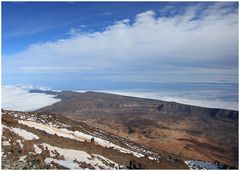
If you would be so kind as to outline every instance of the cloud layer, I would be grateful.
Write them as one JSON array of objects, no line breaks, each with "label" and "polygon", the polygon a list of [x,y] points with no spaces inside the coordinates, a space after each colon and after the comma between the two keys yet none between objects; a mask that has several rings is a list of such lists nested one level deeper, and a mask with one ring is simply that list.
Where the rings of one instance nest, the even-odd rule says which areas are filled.
[{"label": "cloud layer", "polygon": [[60,101],[60,99],[54,98],[56,96],[52,95],[48,95],[43,93],[31,93],[28,91],[34,87],[30,86],[25,86],[21,87],[17,86],[2,86],[2,108],[8,110],[28,111],[33,111],[39,109],[43,107],[48,106]]},{"label": "cloud layer", "polygon": [[[78,31],[72,32],[70,38],[36,44],[34,44],[22,52],[12,55],[3,57],[3,74],[10,74],[19,73],[24,75],[45,74],[46,78],[51,77],[47,74],[77,73],[83,79],[89,79],[122,80],[129,79],[135,81],[167,81],[171,80],[178,81],[218,81],[237,82],[238,58],[238,14],[236,10],[232,8],[232,3],[217,3],[205,6],[200,4],[186,7],[168,7],[157,12],[151,11],[146,11],[137,15],[134,20],[125,19],[121,21],[117,21],[112,25],[108,26],[105,31],[101,32],[96,31],[90,33]],[[162,15],[160,14],[171,13],[175,15]]]},{"label": "cloud layer", "polygon": [[[226,94],[226,92],[215,91],[211,90],[212,91],[207,90],[203,91],[155,91],[148,91],[140,90],[142,91],[136,90],[121,90],[123,91],[115,90],[102,90],[99,92],[104,92],[114,94],[137,97],[145,98],[154,99],[172,102],[176,102],[185,104],[198,106],[212,108],[218,108],[234,110],[238,110],[238,101],[233,101],[229,99],[224,98],[226,99],[221,98],[221,95]],[[235,95],[230,94],[231,98]],[[81,91],[79,92],[83,92],[85,91]]]},{"label": "cloud layer", "polygon": [[[185,90],[175,89],[177,90],[171,90],[173,89],[166,90],[166,88],[162,90],[133,89],[127,90],[98,90],[102,92],[117,94],[138,97],[177,102],[185,104],[214,108],[222,108],[227,109],[238,110],[238,93],[231,90],[231,88],[226,88],[220,89],[219,87],[215,90],[209,89],[199,90],[195,90],[190,88]],[[50,89],[46,87],[38,87],[29,85],[27,86],[2,86],[2,109],[25,111],[33,111],[41,108],[47,106],[51,105],[59,101],[54,95],[49,95],[42,93],[30,93],[29,90],[37,89],[45,91]],[[57,91],[56,89],[51,91]],[[84,91],[78,91],[81,92],[86,92]],[[97,89],[93,91],[98,91]]]}]

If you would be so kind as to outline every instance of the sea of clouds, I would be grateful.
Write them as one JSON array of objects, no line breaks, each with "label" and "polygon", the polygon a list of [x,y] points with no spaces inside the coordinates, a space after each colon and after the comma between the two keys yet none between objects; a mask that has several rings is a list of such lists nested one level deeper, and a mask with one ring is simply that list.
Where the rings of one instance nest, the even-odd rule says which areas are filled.
[{"label": "sea of clouds", "polygon": [[34,89],[49,90],[45,87],[41,87],[27,86],[15,86],[10,85],[6,86],[2,86],[2,108],[6,110],[10,110],[27,111],[33,111],[39,109],[43,107],[48,106],[60,101],[55,95],[50,95],[43,93],[31,93],[30,90]]},{"label": "sea of clouds", "polygon": [[228,97],[224,97],[220,95],[224,93],[225,92],[208,90],[197,91],[199,90],[191,91],[157,91],[137,90],[101,90],[99,91],[114,94],[144,98],[146,98],[160,100],[172,102],[176,102],[184,104],[192,105],[211,108],[218,108],[234,110],[238,110],[238,104],[237,100],[234,99],[233,94]]},{"label": "sea of clouds", "polygon": [[[135,89],[129,90],[123,89],[125,90],[93,90],[97,92],[102,92],[121,95],[137,97],[153,99],[175,102],[192,105],[213,108],[221,108],[225,109],[238,110],[238,106],[237,93],[219,90],[202,90],[180,91],[153,90],[139,89]],[[33,111],[44,107],[49,106],[60,101],[55,95],[51,95],[44,93],[34,93],[29,90],[41,90],[45,91],[50,90],[48,87],[30,86],[32,85],[18,86],[9,85],[7,86],[2,86],[2,108],[8,110],[29,111]],[[87,91],[83,90],[78,92],[83,93]],[[51,90],[53,91],[58,91],[60,90]]]}]

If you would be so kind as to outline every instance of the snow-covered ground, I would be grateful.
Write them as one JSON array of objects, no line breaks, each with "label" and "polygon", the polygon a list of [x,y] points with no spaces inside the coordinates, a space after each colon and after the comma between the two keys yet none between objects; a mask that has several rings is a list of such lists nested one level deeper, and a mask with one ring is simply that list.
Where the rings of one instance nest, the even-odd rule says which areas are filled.
[{"label": "snow-covered ground", "polygon": [[5,146],[6,146],[10,145],[9,141],[2,141],[2,145]]},{"label": "snow-covered ground", "polygon": [[12,128],[11,130],[15,132],[17,134],[22,137],[26,140],[29,140],[38,139],[40,138],[36,135],[23,129],[19,128]]},{"label": "snow-covered ground", "polygon": [[63,137],[73,139],[80,141],[86,141],[84,140],[90,141],[92,137],[93,138],[95,143],[104,147],[110,148],[110,147],[118,150],[122,152],[123,153],[127,153],[132,154],[137,157],[143,157],[144,155],[140,153],[132,151],[128,149],[121,147],[106,140],[86,134],[82,132],[76,131],[71,131],[67,129],[62,128],[58,128],[48,125],[31,121],[19,120],[19,123],[26,125],[33,128],[41,130],[53,135],[56,134]]},{"label": "snow-covered ground", "polygon": [[27,155],[23,155],[25,156],[20,156],[20,157],[18,161],[24,161],[27,157]]},{"label": "snow-covered ground", "polygon": [[39,148],[38,145],[34,144],[34,146],[33,144],[34,150],[36,154],[40,154],[42,151],[43,150]]},{"label": "snow-covered ground", "polygon": [[[102,156],[93,154],[94,155],[89,155],[89,154],[83,151],[69,149],[65,149],[49,145],[49,144],[44,143],[42,144],[45,148],[46,147],[51,151],[55,151],[55,150],[61,155],[63,155],[65,160],[59,160],[52,158],[46,158],[45,161],[47,163],[51,163],[51,161],[53,161],[57,163],[70,169],[81,169],[81,168],[77,162],[81,161],[91,165],[92,166],[96,169],[102,169],[100,168],[110,169],[114,169],[118,168],[118,164]],[[52,152],[50,153],[51,157],[54,157],[54,155]],[[110,167],[109,164],[111,164],[115,167]],[[108,165],[106,164],[107,162],[108,164]],[[104,160],[105,162],[102,161]]]},{"label": "snow-covered ground", "polygon": [[8,129],[12,131],[22,137],[23,139],[28,140],[38,139],[40,138],[36,135],[23,129],[19,128],[11,128],[4,125],[2,125],[2,128]]},{"label": "snow-covered ground", "polygon": [[83,169],[79,167],[79,165],[71,160],[59,160],[52,158],[46,158],[45,161],[46,164],[50,164],[52,162],[56,163],[67,168],[72,169]]},{"label": "snow-covered ground", "polygon": [[30,127],[34,127],[33,128],[47,132],[49,134],[53,134],[51,135],[57,134],[58,136],[67,138],[74,139],[81,141],[84,141],[85,140],[84,137],[81,138],[77,136],[74,136],[74,135],[73,131],[70,131],[66,129],[61,128],[57,128],[49,125],[35,122],[31,121],[29,121],[19,120],[18,122],[22,124],[26,125]]}]

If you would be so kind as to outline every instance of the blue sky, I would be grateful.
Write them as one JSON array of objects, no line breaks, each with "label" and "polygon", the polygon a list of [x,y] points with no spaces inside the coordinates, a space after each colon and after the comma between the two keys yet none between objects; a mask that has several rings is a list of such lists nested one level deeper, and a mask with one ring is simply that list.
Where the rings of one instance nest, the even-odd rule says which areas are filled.
[{"label": "blue sky", "polygon": [[238,82],[238,4],[233,2],[197,3],[186,3],[180,2],[176,3],[152,2],[83,2],[79,3],[75,2],[51,2],[32,3],[28,2],[2,2],[2,44],[3,84],[29,84],[46,85],[54,87],[75,88],[95,88],[128,87],[139,87],[140,84],[151,85],[162,82],[227,82],[234,83]]},{"label": "blue sky", "polygon": [[[132,19],[139,13],[150,10],[155,10],[157,11],[172,3],[148,3],[142,2],[134,3],[112,2],[105,3],[101,2],[87,2],[83,3],[71,2],[66,3],[62,2],[57,2],[48,3],[40,2],[31,3],[15,2],[3,3],[3,40],[7,42],[4,43],[3,54],[12,54],[25,49],[31,44],[38,42],[42,42],[56,40],[63,38],[68,38],[70,30],[74,28],[89,32],[104,31],[106,27],[112,24],[116,21],[124,20],[125,18]],[[186,4],[176,3],[176,5],[181,6]]]}]

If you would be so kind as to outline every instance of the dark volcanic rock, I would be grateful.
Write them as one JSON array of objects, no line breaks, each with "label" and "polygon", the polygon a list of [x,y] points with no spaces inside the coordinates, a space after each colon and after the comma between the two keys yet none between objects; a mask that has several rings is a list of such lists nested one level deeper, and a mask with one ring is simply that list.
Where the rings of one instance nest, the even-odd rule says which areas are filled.
[{"label": "dark volcanic rock", "polygon": [[158,110],[158,111],[168,113],[178,114],[193,115],[202,115],[219,118],[222,119],[238,120],[238,113],[237,111],[222,109],[207,108],[194,106],[181,104],[180,103],[170,102],[166,102],[163,104],[159,105]]}]

